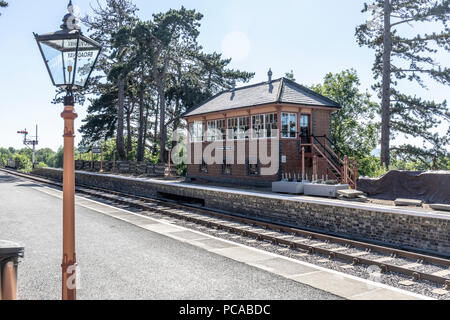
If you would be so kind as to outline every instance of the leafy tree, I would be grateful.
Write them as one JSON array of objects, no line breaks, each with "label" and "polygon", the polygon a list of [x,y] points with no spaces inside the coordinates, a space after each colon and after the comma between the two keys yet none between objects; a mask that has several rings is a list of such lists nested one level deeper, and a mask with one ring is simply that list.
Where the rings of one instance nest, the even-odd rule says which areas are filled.
[{"label": "leafy tree", "polygon": [[39,168],[46,168],[49,166],[44,162],[39,162],[37,166]]},{"label": "leafy tree", "polygon": [[29,158],[31,162],[32,156],[32,149],[28,148],[24,148],[19,150],[18,151],[17,149],[16,154],[23,155]]},{"label": "leafy tree", "polygon": [[51,167],[56,168],[62,168],[63,166],[63,162],[64,154],[63,149],[61,146],[56,153],[49,159],[47,164]]},{"label": "leafy tree", "polygon": [[[0,0],[0,8],[3,8],[8,7],[8,3],[6,1]],[[1,12],[0,15],[1,17]]]},{"label": "leafy tree", "polygon": [[[425,101],[415,96],[409,96],[402,93],[396,88],[400,81],[406,79],[416,83],[425,88],[423,78],[424,76],[448,86],[450,77],[450,70],[447,66],[441,67],[434,54],[440,50],[449,51],[449,30],[447,23],[450,17],[450,0],[374,0],[371,5],[365,4],[362,12],[370,12],[371,20],[356,29],[356,34],[359,45],[366,46],[375,50],[375,61],[373,69],[375,77],[379,81],[373,88],[379,90],[379,95],[382,100],[381,113],[381,163],[389,167],[390,159],[390,141],[395,133],[401,133],[408,136],[419,137],[430,144],[437,142],[445,149],[449,142],[444,138],[436,136],[430,132],[443,120],[448,122],[450,118],[445,101],[439,104],[433,101]],[[424,26],[423,24],[433,25],[442,24],[442,29],[437,32],[419,34],[413,37],[404,36],[400,34],[402,26],[408,25],[414,27]],[[396,150],[411,157],[429,157],[430,151],[425,145],[424,148],[402,146]]]},{"label": "leafy tree", "polygon": [[319,84],[312,87],[314,91],[327,97],[335,101],[341,105],[341,109],[332,115],[331,120],[331,138],[342,152],[350,157],[361,159],[369,156],[376,146],[378,141],[378,124],[375,120],[379,107],[376,103],[372,102],[369,93],[359,92],[360,80],[355,70],[351,69],[335,74],[330,73],[325,76],[323,84]]},{"label": "leafy tree", "polygon": [[30,159],[30,158],[25,155],[21,154],[15,154],[13,158],[13,159],[17,161],[18,165],[18,167],[17,169],[21,171],[27,172],[27,173],[32,171],[32,163]]},{"label": "leafy tree", "polygon": [[0,165],[4,166],[6,165],[8,160],[11,159],[12,159],[13,153],[10,149],[2,148],[0,148]]},{"label": "leafy tree", "polygon": [[286,78],[295,82],[296,81],[293,70],[292,70],[289,72],[285,73],[285,76]]},{"label": "leafy tree", "polygon": [[38,163],[42,162],[48,165],[49,164],[49,160],[54,156],[55,152],[49,148],[43,148],[45,149],[40,149],[36,151],[36,162]]},{"label": "leafy tree", "polygon": [[360,175],[363,176],[367,176],[372,178],[376,178],[381,176],[385,174],[389,171],[385,166],[380,165],[379,158],[375,156],[371,155],[370,156],[366,156],[358,159],[358,170]]}]

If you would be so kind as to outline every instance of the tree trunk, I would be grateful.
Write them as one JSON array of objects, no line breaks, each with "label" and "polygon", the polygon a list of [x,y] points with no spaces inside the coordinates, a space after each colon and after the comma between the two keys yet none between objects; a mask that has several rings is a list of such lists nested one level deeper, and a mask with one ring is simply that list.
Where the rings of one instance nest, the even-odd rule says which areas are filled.
[{"label": "tree trunk", "polygon": [[143,84],[140,85],[139,94],[139,119],[138,140],[138,145],[137,160],[138,162],[142,162],[144,158],[144,143],[143,139],[144,133],[144,89],[145,91]]},{"label": "tree trunk", "polygon": [[129,154],[132,150],[132,141],[131,122],[131,118],[132,108],[131,110],[127,110],[126,118],[127,132],[127,153]]},{"label": "tree trunk", "polygon": [[156,143],[158,135],[159,111],[159,99],[158,99],[156,108],[155,113],[155,118],[154,131],[153,148],[153,155],[156,155],[157,151]]},{"label": "tree trunk", "polygon": [[125,81],[121,78],[118,83],[118,109],[117,134],[116,145],[120,160],[125,160],[126,158],[124,147],[124,91]]},{"label": "tree trunk", "polygon": [[[177,117],[173,122],[172,132],[175,133],[178,129],[180,125],[180,117],[179,117],[181,112],[180,110],[181,108],[179,99],[177,97],[176,102],[175,110],[174,115],[176,117]],[[171,146],[171,150],[169,150],[169,152],[176,147],[177,143],[177,141],[172,141]]]},{"label": "tree trunk", "polygon": [[160,119],[159,118],[160,124],[160,162],[165,163],[166,161],[166,133],[167,133],[165,125],[166,108],[164,92],[162,81],[160,80],[158,84],[158,91],[160,103],[159,113]]},{"label": "tree trunk", "polygon": [[146,144],[148,136],[148,132],[149,112],[149,108],[147,106],[146,112],[145,121],[144,130],[143,143],[144,159],[145,157],[145,152]]},{"label": "tree trunk", "polygon": [[382,101],[382,105],[381,116],[382,120],[381,127],[381,164],[389,168],[390,160],[390,110],[391,88],[391,61],[392,41],[390,17],[391,13],[391,9],[390,0],[384,0],[384,35],[383,68]]}]

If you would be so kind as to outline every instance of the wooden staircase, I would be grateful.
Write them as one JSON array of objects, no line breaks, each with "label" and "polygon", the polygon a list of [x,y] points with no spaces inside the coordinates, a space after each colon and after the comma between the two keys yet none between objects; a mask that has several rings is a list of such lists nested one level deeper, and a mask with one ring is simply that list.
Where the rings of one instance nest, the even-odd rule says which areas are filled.
[{"label": "wooden staircase", "polygon": [[326,175],[333,180],[336,180],[341,183],[349,184],[351,188],[355,189],[357,188],[358,170],[358,165],[357,161],[350,161],[347,156],[343,154],[331,140],[331,139],[326,136],[313,136],[312,137],[313,161],[313,171],[317,178],[318,166],[319,161],[326,163],[327,169]]}]

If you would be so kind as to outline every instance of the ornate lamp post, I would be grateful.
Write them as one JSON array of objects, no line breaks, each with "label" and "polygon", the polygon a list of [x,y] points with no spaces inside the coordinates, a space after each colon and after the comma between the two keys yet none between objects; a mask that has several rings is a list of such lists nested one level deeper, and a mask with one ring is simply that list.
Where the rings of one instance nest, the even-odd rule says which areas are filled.
[{"label": "ornate lamp post", "polygon": [[64,16],[63,23],[59,31],[42,35],[34,34],[36,40],[53,84],[57,87],[67,91],[64,100],[64,110],[61,116],[64,120],[64,152],[63,187],[63,250],[62,273],[62,300],[76,300],[76,295],[75,268],[76,268],[75,237],[75,185],[74,162],[74,120],[78,117],[74,110],[74,98],[73,91],[81,90],[85,87],[92,72],[101,50],[100,44],[82,34],[78,19],[74,14],[74,9],[71,0],[68,6],[69,13]]}]

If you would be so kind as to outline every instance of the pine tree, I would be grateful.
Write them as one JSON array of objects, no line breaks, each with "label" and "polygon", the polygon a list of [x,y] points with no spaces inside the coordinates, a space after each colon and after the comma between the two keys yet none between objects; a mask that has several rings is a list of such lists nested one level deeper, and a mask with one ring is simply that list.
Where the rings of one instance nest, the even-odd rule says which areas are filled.
[{"label": "pine tree", "polygon": [[[399,82],[404,79],[415,82],[426,89],[423,81],[424,75],[444,85],[449,85],[450,75],[450,69],[446,66],[440,66],[434,55],[439,50],[449,51],[449,29],[447,24],[450,17],[449,0],[376,0],[370,5],[365,4],[362,12],[371,12],[371,20],[356,29],[356,34],[359,45],[366,46],[375,50],[376,56],[373,70],[376,80],[382,80],[374,85],[374,89],[379,90],[382,101],[381,110],[381,164],[388,167],[390,162],[390,141],[394,134],[402,133],[408,136],[419,137],[432,145],[436,137],[431,131],[439,125],[442,120],[448,122],[450,118],[446,102],[438,103],[431,101],[425,101],[417,97],[403,94],[396,88]],[[400,36],[400,25],[420,26],[424,23],[439,23],[443,25],[442,30],[428,34],[419,34],[414,37]],[[396,149],[406,155],[417,156],[429,153],[425,144],[424,148],[413,148],[401,147]],[[447,145],[440,145],[445,151]],[[445,144],[445,138],[440,140]]]},{"label": "pine tree", "polygon": [[136,16],[137,8],[130,0],[107,0],[104,6],[97,2],[98,8],[93,8],[94,16],[85,16],[82,20],[88,27],[88,31],[92,32],[91,37],[102,45],[103,49],[102,53],[97,63],[96,68],[100,75],[92,78],[90,88],[93,93],[100,94],[109,94],[111,89],[111,81],[106,84],[100,80],[106,75],[113,80],[117,89],[112,89],[117,92],[117,137],[116,141],[118,154],[122,160],[126,158],[124,140],[124,117],[125,91],[126,79],[122,71],[124,62],[127,55],[123,54],[124,47],[117,48],[114,52],[113,43],[113,37],[115,33],[123,27],[133,24],[137,20]]},{"label": "pine tree", "polygon": [[116,109],[117,101],[117,92],[110,92],[112,93],[102,95],[98,98],[90,100],[90,105],[87,110],[88,116],[82,120],[83,124],[79,130],[83,137],[81,145],[88,147],[99,141],[105,139],[114,137],[117,120],[117,113]]},{"label": "pine tree", "polygon": [[166,159],[165,149],[166,150],[167,129],[166,124],[166,110],[167,106],[165,94],[165,85],[167,78],[172,55],[176,52],[177,47],[181,46],[185,47],[196,46],[200,24],[199,22],[204,16],[194,10],[188,10],[183,7],[178,10],[171,9],[165,13],[153,14],[153,20],[150,24],[151,32],[149,33],[150,37],[153,76],[158,93],[159,103],[160,147],[160,161],[165,163]]}]

